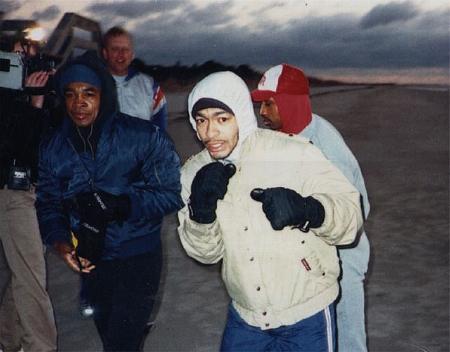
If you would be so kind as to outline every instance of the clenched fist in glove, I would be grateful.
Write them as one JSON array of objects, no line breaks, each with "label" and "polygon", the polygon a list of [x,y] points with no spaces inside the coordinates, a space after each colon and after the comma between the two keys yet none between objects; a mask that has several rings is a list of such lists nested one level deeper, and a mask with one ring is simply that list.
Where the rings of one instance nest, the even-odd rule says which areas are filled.
[{"label": "clenched fist in glove", "polygon": [[196,222],[205,224],[213,222],[216,218],[217,199],[223,199],[227,191],[229,179],[234,175],[236,168],[233,164],[229,164],[225,165],[219,162],[214,162],[204,166],[198,171],[193,180],[191,187],[191,193],[189,205],[190,218]]},{"label": "clenched fist in glove", "polygon": [[309,228],[315,228],[320,227],[324,220],[325,212],[322,204],[311,196],[305,198],[293,190],[281,187],[269,188],[264,190],[259,188],[252,190],[251,195],[253,199],[262,203],[262,208],[267,218],[270,222],[274,230],[281,230],[286,226],[292,226],[299,227],[303,232],[307,232]]},{"label": "clenched fist in glove", "polygon": [[75,196],[75,201],[76,209],[79,213],[81,218],[88,219],[94,219],[95,221],[102,220],[106,222],[116,221],[120,222],[127,219],[131,209],[130,198],[126,195],[114,195],[110,193],[102,191],[94,191],[96,192],[81,193]]}]

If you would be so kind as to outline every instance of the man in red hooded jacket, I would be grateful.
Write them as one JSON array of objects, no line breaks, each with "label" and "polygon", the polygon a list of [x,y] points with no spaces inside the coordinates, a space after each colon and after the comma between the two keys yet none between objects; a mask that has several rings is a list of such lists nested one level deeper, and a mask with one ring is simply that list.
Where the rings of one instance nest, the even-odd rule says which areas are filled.
[{"label": "man in red hooded jacket", "polygon": [[[366,219],[370,208],[364,181],[358,162],[338,131],[326,120],[312,112],[309,94],[310,93],[308,80],[302,70],[287,64],[282,64],[273,67],[266,71],[260,81],[256,90],[251,93],[253,102],[261,102],[260,114],[266,127],[290,134],[297,134],[310,140],[347,178],[359,191],[361,195],[361,205]],[[343,352],[350,351],[354,352],[367,351],[364,309],[364,279],[369,259],[369,243],[365,232],[363,228],[352,246],[339,248],[342,272],[341,287],[341,297],[337,305],[338,350]]]}]

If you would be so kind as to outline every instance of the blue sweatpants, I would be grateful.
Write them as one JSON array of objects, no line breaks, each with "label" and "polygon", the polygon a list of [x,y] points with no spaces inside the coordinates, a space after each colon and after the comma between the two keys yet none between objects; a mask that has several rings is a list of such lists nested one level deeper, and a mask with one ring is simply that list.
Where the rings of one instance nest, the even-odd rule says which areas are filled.
[{"label": "blue sweatpants", "polygon": [[222,341],[221,352],[239,352],[275,351],[310,352],[335,352],[336,340],[335,306],[332,304],[323,310],[308,318],[302,320],[290,326],[282,326],[278,328],[265,330],[247,324],[239,315],[232,305],[230,304],[227,321]]}]

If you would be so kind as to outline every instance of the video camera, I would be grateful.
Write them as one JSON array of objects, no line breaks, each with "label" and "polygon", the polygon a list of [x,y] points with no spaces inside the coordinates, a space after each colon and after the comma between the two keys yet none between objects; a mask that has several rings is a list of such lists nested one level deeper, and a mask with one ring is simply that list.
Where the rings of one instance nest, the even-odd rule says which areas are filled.
[{"label": "video camera", "polygon": [[24,85],[26,77],[33,72],[42,71],[49,71],[56,68],[56,61],[52,58],[46,55],[38,53],[36,56],[30,57],[24,57],[20,54],[16,53],[0,51],[0,87],[18,90],[24,90]]},{"label": "video camera", "polygon": [[[25,79],[32,73],[38,71],[49,71],[56,68],[57,64],[55,59],[41,52],[45,32],[36,22],[28,20],[4,20],[0,22],[0,87],[18,90],[25,90]],[[31,91],[28,87],[26,90]]]}]

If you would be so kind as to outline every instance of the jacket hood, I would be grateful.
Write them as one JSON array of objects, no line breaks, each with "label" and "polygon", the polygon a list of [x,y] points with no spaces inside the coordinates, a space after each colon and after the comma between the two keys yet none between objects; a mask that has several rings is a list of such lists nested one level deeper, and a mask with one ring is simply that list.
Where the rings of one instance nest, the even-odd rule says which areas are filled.
[{"label": "jacket hood", "polygon": [[[84,54],[70,61],[58,70],[55,76],[55,87],[58,95],[63,103],[64,101],[64,93],[62,85],[62,75],[67,69],[73,65],[85,65],[94,71],[100,79],[101,83],[101,98],[99,114],[97,117],[96,121],[104,120],[105,116],[110,116],[118,111],[118,102],[114,79],[113,78],[102,61],[94,51],[89,51]],[[67,113],[64,107],[65,114],[68,118]]]},{"label": "jacket hood", "polygon": [[286,133],[298,134],[306,127],[309,125],[312,119],[312,111],[309,95],[274,94],[273,98],[277,105],[282,125],[279,131]]},{"label": "jacket hood", "polygon": [[257,120],[254,112],[253,105],[248,88],[244,81],[238,76],[232,72],[228,71],[224,71],[211,74],[195,85],[188,98],[188,110],[190,123],[195,131],[197,131],[194,116],[192,116],[192,109],[196,102],[203,98],[215,99],[227,105],[234,113],[238,125],[239,135],[238,144],[231,154],[227,159],[231,161],[237,158],[241,144],[249,135],[257,129]]}]

